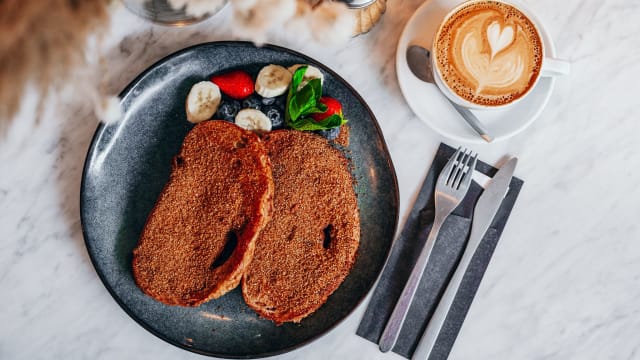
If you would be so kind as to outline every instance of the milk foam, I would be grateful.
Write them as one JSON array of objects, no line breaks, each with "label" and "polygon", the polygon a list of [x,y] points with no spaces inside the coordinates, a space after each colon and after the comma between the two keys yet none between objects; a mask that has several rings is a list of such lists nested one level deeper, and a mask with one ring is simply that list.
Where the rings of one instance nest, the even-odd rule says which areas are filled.
[{"label": "milk foam", "polygon": [[504,27],[501,26],[500,22],[496,21],[492,21],[487,27],[486,32],[487,38],[491,51],[491,58],[493,59],[494,56],[502,50],[511,45],[515,38],[515,34],[513,26],[508,25]]},{"label": "milk foam", "polygon": [[527,17],[511,5],[493,1],[479,1],[462,7],[448,19],[439,32],[434,43],[434,52],[436,56],[436,64],[445,83],[457,94],[468,101],[483,105],[503,105],[521,97],[532,87],[539,74],[542,60],[542,43],[535,27]]}]

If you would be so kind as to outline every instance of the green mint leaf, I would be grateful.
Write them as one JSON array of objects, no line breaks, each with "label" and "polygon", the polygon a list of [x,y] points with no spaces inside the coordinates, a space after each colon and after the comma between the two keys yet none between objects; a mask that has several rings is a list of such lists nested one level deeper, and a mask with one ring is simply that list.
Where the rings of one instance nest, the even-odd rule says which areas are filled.
[{"label": "green mint leaf", "polygon": [[305,115],[308,111],[310,109],[315,107],[316,99],[315,101],[316,96],[315,89],[307,85],[296,93],[294,98],[297,105],[300,110],[300,115]]},{"label": "green mint leaf", "polygon": [[329,128],[336,127],[337,127],[342,125],[348,122],[343,116],[336,114],[334,114],[329,117],[323,120],[323,124],[326,120],[327,124],[326,126]]},{"label": "green mint leaf", "polygon": [[299,86],[302,82],[304,78],[304,76],[308,67],[305,65],[300,67],[293,73],[292,80],[289,93],[296,92]]},{"label": "green mint leaf", "polygon": [[292,98],[289,100],[288,105],[288,113],[289,111],[291,121],[293,121],[297,120],[302,112],[298,98],[298,94],[294,94]]},{"label": "green mint leaf", "polygon": [[306,115],[304,116],[317,113],[323,113],[327,111],[327,106],[321,103],[317,103],[315,107],[307,109],[307,111],[302,115]]},{"label": "green mint leaf", "polygon": [[294,121],[299,117],[300,111],[297,105],[292,106],[292,100],[295,96],[297,89],[303,80],[305,74],[308,66],[301,66],[296,70],[292,76],[292,81],[289,88],[285,109],[285,123],[290,126],[293,120]]},{"label": "green mint leaf", "polygon": [[341,126],[342,125],[348,121],[341,116],[337,114],[333,114],[320,122],[317,123],[326,128],[324,129],[328,129]]},{"label": "green mint leaf", "polygon": [[314,113],[322,112],[326,111],[326,106],[318,101],[322,95],[322,86],[319,79],[313,79],[302,88],[294,94],[290,101],[289,107],[291,120],[295,122],[296,119]]},{"label": "green mint leaf", "polygon": [[312,102],[314,94],[310,88],[303,92],[304,89],[293,95],[289,102],[289,107],[288,105],[291,120],[294,122],[303,115],[307,112],[308,108],[313,106]]},{"label": "green mint leaf", "polygon": [[309,131],[318,130],[322,130],[326,129],[326,127],[321,125],[322,124],[318,123],[311,119],[307,118],[302,118],[296,125],[295,129],[298,130]]},{"label": "green mint leaf", "polygon": [[348,121],[339,115],[334,114],[319,122],[317,122],[310,118],[302,118],[297,121],[294,128],[298,130],[312,131],[313,130],[327,130],[333,128],[338,127],[347,122]]},{"label": "green mint leaf", "polygon": [[304,86],[306,87],[310,87],[314,90],[315,99],[314,97],[315,103],[319,103],[319,101],[322,95],[322,83],[320,79],[312,79]]},{"label": "green mint leaf", "polygon": [[333,128],[338,127],[347,122],[342,115],[334,114],[318,122],[308,116],[312,114],[323,113],[327,111],[327,106],[320,102],[322,95],[322,83],[320,79],[310,79],[304,86],[300,87],[303,81],[307,66],[302,66],[294,72],[288,94],[285,115],[286,124],[293,129],[309,131],[316,130],[327,130]]}]

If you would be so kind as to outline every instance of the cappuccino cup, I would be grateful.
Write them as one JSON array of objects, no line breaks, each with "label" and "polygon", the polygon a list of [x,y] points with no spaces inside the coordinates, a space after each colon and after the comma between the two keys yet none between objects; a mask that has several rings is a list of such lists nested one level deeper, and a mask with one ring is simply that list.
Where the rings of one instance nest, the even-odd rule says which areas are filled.
[{"label": "cappuccino cup", "polygon": [[546,57],[543,29],[539,23],[535,23],[531,14],[518,5],[497,0],[473,0],[463,3],[452,9],[445,17],[435,34],[431,53],[432,69],[436,84],[449,99],[462,106],[477,109],[488,109],[508,107],[523,99],[530,93],[541,77],[568,74],[571,66],[567,61]]}]

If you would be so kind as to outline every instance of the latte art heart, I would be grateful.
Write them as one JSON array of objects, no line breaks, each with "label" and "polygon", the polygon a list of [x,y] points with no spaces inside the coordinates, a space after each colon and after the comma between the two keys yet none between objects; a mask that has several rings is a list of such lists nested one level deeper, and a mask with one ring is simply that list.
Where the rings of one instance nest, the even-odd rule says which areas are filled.
[{"label": "latte art heart", "polygon": [[495,1],[475,1],[461,8],[447,19],[437,34],[434,44],[434,51],[437,67],[445,84],[461,97],[473,103],[484,105],[502,105],[518,99],[532,87],[540,71],[542,60],[542,43],[533,23],[523,14],[511,5]]},{"label": "latte art heart", "polygon": [[512,26],[507,26],[504,28],[502,28],[499,22],[495,21],[491,22],[486,31],[487,37],[488,42],[491,49],[491,59],[499,52],[511,44],[515,38],[515,33]]},{"label": "latte art heart", "polygon": [[505,88],[515,83],[522,77],[525,70],[523,57],[517,52],[511,52],[507,51],[498,58],[493,56],[507,45],[502,45],[496,52],[493,47],[490,54],[483,53],[482,38],[469,32],[464,38],[461,47],[461,55],[465,69],[476,82],[475,94],[480,95],[485,88]]}]

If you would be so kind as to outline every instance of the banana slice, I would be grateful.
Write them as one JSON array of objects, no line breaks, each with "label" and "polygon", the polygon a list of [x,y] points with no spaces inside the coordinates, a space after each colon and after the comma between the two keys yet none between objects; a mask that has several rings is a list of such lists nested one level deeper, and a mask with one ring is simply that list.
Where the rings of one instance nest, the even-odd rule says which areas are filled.
[{"label": "banana slice", "polygon": [[216,111],[221,101],[221,94],[218,86],[210,81],[202,81],[193,85],[187,97],[186,104],[186,111],[188,122],[197,123],[210,119]]},{"label": "banana slice", "polygon": [[311,79],[319,79],[323,85],[324,80],[324,76],[320,69],[316,67],[310,65],[302,64],[296,64],[289,67],[288,69],[291,74],[295,73],[296,70],[302,66],[307,66],[307,69],[304,75],[303,80],[299,86],[298,85],[298,90],[305,86]]},{"label": "banana slice", "polygon": [[272,127],[271,121],[264,113],[259,110],[251,108],[245,108],[247,109],[240,110],[237,114],[234,121],[236,125],[247,130],[262,132],[270,131]]},{"label": "banana slice", "polygon": [[272,64],[266,66],[261,69],[257,77],[255,85],[255,91],[264,98],[272,98],[283,94],[287,91],[292,79],[292,73],[282,66]]}]

